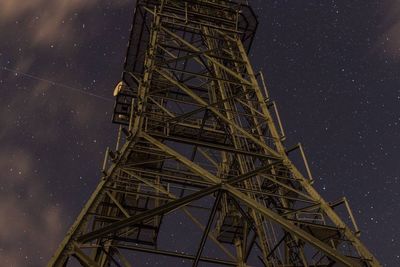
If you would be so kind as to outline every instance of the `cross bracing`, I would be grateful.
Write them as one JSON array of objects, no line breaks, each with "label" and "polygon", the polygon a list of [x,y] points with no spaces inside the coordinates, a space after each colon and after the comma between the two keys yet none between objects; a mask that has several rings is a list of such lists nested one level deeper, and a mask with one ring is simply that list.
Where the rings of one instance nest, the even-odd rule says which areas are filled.
[{"label": "cross bracing", "polygon": [[[247,1],[195,0],[138,0],[122,80],[115,92],[116,100],[113,121],[120,125],[116,150],[107,150],[100,182],[51,260],[48,266],[143,266],[147,265],[201,266],[381,266],[360,240],[358,228],[346,198],[332,204],[324,200],[312,186],[313,180],[301,145],[287,149],[283,143],[285,136],[276,105],[270,98],[262,74],[253,71],[248,55],[257,25],[257,20]],[[293,159],[296,152],[301,160]]]}]

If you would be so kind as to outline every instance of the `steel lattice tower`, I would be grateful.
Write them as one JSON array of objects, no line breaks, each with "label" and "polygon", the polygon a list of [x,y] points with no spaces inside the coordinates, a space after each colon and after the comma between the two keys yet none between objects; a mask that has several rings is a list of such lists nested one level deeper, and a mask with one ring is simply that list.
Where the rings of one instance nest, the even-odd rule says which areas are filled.
[{"label": "steel lattice tower", "polygon": [[132,30],[122,80],[115,89],[116,102],[113,121],[120,125],[116,150],[107,150],[100,182],[47,266],[143,266],[146,260],[149,265],[177,266],[381,266],[377,260],[360,241],[358,229],[346,199],[331,203],[324,200],[312,186],[312,178],[301,145],[288,149],[283,145],[284,135],[275,103],[271,101],[261,73],[255,73],[249,61],[248,54],[257,26],[257,20],[247,1],[204,0],[137,0]]}]

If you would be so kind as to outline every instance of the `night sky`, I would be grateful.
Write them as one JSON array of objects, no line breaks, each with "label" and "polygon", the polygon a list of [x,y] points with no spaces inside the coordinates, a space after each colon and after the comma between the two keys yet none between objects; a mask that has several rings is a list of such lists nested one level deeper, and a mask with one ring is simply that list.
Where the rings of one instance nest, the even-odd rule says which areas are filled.
[{"label": "night sky", "polygon": [[[112,92],[121,75],[134,5],[134,1],[31,0],[27,1],[0,0],[0,238],[0,266],[44,266],[100,179],[101,165],[105,148],[114,145],[117,127],[111,123],[113,104]],[[399,0],[305,1],[293,0],[253,0],[252,4],[259,18],[260,26],[251,54],[252,62],[256,70],[263,69],[273,99],[277,101],[287,136],[286,146],[290,147],[300,141],[304,146],[316,181],[315,186],[329,202],[347,196],[362,232],[360,237],[384,266],[400,266],[400,10]]]}]

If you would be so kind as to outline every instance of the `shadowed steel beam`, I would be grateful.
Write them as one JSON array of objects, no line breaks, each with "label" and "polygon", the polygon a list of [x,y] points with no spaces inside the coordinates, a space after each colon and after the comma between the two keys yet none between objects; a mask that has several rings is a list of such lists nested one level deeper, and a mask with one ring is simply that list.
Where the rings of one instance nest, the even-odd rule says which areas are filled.
[{"label": "shadowed steel beam", "polygon": [[212,224],[214,220],[215,214],[216,216],[217,209],[220,203],[222,195],[222,191],[221,189],[218,193],[212,209],[206,226],[203,233],[197,253],[195,259],[193,263],[193,267],[197,267],[200,260],[201,255],[203,251],[205,243],[209,234]]},{"label": "shadowed steel beam", "polygon": [[125,267],[132,267],[132,266],[122,253],[116,248],[115,247],[111,247],[112,251],[117,255],[121,262],[124,266]]},{"label": "shadowed steel beam", "polygon": [[166,140],[181,142],[189,144],[192,144],[200,146],[214,149],[222,151],[227,151],[233,153],[241,154],[251,156],[267,159],[278,160],[280,159],[278,158],[270,155],[259,153],[244,150],[236,149],[235,148],[231,146],[214,143],[203,141],[201,140],[189,139],[182,137],[167,136],[155,133],[150,135],[156,137]]},{"label": "shadowed steel beam", "polygon": [[128,218],[111,224],[106,226],[102,228],[81,236],[78,239],[79,242],[83,243],[91,241],[95,239],[107,236],[109,234],[114,233],[123,228],[128,227],[151,218],[157,215],[165,214],[179,208],[185,206],[191,202],[211,194],[217,191],[222,186],[218,185],[215,185],[208,188],[199,191],[195,193],[174,201],[172,201],[164,205],[147,211],[139,214],[137,216]]},{"label": "shadowed steel beam", "polygon": [[207,180],[215,183],[219,183],[221,180],[206,170],[199,166],[180,154],[175,150],[160,142],[156,139],[144,132],[141,132],[140,135],[151,143],[156,146],[163,151],[168,154],[175,157],[175,158],[196,173],[200,175]]},{"label": "shadowed steel beam", "polygon": [[86,267],[101,267],[97,263],[87,255],[79,248],[77,244],[74,244],[74,246],[73,251],[74,255],[81,264]]},{"label": "shadowed steel beam", "polygon": [[222,186],[232,195],[239,199],[241,202],[263,214],[264,216],[280,225],[287,231],[297,236],[303,240],[323,251],[328,255],[337,261],[350,267],[361,266],[347,257],[343,256],[334,249],[318,239],[303,230],[293,223],[284,218],[257,202],[257,201],[242,193],[235,188],[226,184]]},{"label": "shadowed steel beam", "polygon": [[209,109],[209,107],[214,107],[219,105],[223,103],[234,99],[245,95],[249,92],[242,92],[240,93],[232,96],[218,101],[207,105],[208,106],[203,106],[199,108],[189,112],[183,114],[178,117],[170,118],[172,119],[167,120],[167,122],[177,122],[187,117],[192,116],[192,115],[207,109]]},{"label": "shadowed steel beam", "polygon": [[[174,257],[184,259],[194,260],[196,256],[185,254],[187,253],[180,253],[176,252],[150,248],[145,247],[133,246],[116,245],[115,247],[117,247],[121,249],[132,250],[142,252],[152,253],[161,255]],[[238,263],[226,260],[211,258],[206,257],[202,257],[201,256],[200,261],[222,265],[232,266],[236,266],[237,264]]]},{"label": "shadowed steel beam", "polygon": [[108,191],[106,191],[107,196],[111,199],[114,203],[126,217],[129,218],[130,216],[129,214],[123,207],[115,197]]}]

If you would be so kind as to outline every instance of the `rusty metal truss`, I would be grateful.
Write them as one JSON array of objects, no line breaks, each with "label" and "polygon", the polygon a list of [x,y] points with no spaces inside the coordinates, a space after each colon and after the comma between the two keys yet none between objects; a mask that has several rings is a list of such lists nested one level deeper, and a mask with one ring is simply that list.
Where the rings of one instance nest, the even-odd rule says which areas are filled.
[{"label": "rusty metal truss", "polygon": [[146,266],[151,265],[170,266],[353,266],[381,266],[377,260],[360,241],[358,228],[346,198],[331,203],[324,200],[312,186],[313,180],[301,145],[287,149],[283,143],[285,136],[276,105],[269,97],[263,75],[254,71],[249,61],[248,54],[258,23],[253,11],[246,1],[202,0],[138,0],[122,80],[115,89],[116,100],[113,121],[120,125],[116,149],[107,149],[100,182],[47,266]]}]

